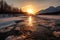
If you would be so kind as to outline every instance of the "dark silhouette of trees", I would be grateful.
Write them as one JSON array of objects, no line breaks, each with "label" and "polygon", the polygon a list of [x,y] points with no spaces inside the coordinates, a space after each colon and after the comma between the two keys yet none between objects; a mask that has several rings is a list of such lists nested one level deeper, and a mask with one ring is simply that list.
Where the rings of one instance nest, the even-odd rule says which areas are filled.
[{"label": "dark silhouette of trees", "polygon": [[13,7],[9,5],[8,5],[6,1],[1,0],[0,3],[0,14],[9,14],[10,15],[11,14],[15,16],[26,15],[27,15],[27,12],[22,12],[24,11],[20,8],[19,10],[17,7]]},{"label": "dark silhouette of trees", "polygon": [[19,9],[14,7],[12,7],[5,2],[6,1],[1,0],[0,3],[0,12],[19,12]]}]

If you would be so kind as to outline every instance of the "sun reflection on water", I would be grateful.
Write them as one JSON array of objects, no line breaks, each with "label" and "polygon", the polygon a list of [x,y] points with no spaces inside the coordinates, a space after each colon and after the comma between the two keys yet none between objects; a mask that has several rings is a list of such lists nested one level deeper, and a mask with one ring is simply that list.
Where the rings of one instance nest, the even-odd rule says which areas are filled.
[{"label": "sun reflection on water", "polygon": [[25,29],[28,30],[35,31],[36,29],[35,24],[36,22],[33,16],[28,16],[26,21],[25,22]]},{"label": "sun reflection on water", "polygon": [[28,24],[29,26],[33,26],[33,20],[32,16],[29,16],[28,19]]}]

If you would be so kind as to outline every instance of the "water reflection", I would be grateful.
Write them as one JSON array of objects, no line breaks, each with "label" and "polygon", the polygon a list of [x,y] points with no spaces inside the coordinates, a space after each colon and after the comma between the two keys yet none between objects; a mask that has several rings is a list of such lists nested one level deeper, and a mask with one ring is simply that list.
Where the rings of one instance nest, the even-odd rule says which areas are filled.
[{"label": "water reflection", "polygon": [[28,20],[27,26],[28,25],[29,26],[33,26],[33,17],[31,16],[29,16],[27,20]]},{"label": "water reflection", "polygon": [[35,31],[35,27],[34,27],[36,22],[34,16],[28,16],[25,22],[25,29],[28,30]]}]

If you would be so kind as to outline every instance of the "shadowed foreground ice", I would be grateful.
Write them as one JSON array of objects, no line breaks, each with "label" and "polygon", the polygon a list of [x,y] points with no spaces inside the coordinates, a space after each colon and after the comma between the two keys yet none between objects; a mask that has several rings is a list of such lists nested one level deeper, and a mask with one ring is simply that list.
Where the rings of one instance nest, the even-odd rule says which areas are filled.
[{"label": "shadowed foreground ice", "polygon": [[[1,40],[53,40],[54,39],[55,40],[55,38],[53,36],[52,32],[53,30],[59,31],[60,30],[60,25],[59,25],[60,24],[60,17],[59,16],[58,17],[57,16],[49,17],[49,16],[42,16],[41,14],[40,16],[34,16],[34,18],[36,22],[34,22],[35,25],[31,29],[33,29],[34,30],[34,28],[36,28],[36,30],[35,31],[30,30],[28,27],[30,26],[26,27],[24,22],[25,21],[25,18],[27,18],[27,17],[17,17],[17,19],[16,18],[8,18],[8,19],[5,19],[5,21],[4,21],[4,19],[0,19],[2,21],[0,22],[0,36],[1,38],[0,38]],[[18,20],[24,20],[24,21],[16,23],[15,21],[18,21]],[[9,21],[7,22],[7,20]],[[9,26],[7,26],[8,24]],[[23,18],[21,19],[21,18]],[[13,24],[11,25],[11,24]],[[1,29],[1,28],[3,28]],[[6,22],[5,22],[6,21]],[[5,26],[5,27],[4,26]],[[28,29],[27,28],[28,28]]]}]

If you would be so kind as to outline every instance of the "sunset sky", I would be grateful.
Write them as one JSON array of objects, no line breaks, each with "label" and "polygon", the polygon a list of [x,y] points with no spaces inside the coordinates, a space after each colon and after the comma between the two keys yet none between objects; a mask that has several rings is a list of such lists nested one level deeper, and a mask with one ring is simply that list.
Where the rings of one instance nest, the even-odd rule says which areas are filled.
[{"label": "sunset sky", "polygon": [[60,6],[60,0],[5,0],[8,4],[14,7],[16,7],[20,8],[25,9],[28,7],[29,8],[30,7],[34,9],[35,11],[38,10],[39,12],[39,10],[48,8],[50,6]]}]

